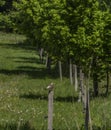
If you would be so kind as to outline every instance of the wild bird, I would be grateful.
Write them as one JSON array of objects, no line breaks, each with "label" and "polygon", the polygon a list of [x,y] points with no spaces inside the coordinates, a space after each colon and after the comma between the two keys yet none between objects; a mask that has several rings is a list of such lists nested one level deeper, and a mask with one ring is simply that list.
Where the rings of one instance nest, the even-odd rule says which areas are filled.
[{"label": "wild bird", "polygon": [[52,84],[48,85],[46,89],[50,91],[53,90],[54,87],[54,83],[50,83]]}]

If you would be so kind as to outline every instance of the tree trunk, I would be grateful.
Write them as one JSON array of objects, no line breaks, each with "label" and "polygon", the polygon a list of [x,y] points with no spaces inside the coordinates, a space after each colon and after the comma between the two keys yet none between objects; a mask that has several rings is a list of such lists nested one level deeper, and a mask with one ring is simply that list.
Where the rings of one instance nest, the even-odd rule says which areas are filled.
[{"label": "tree trunk", "polygon": [[48,59],[48,54],[46,54],[46,58],[45,65],[47,69]]},{"label": "tree trunk", "polygon": [[47,53],[46,62],[46,67],[50,72],[51,68],[51,59],[48,55]]},{"label": "tree trunk", "polygon": [[99,94],[98,89],[98,78],[97,74],[93,74],[93,86],[94,92],[94,96],[98,96],[98,92]]},{"label": "tree trunk", "polygon": [[107,64],[106,78],[107,78],[106,91],[106,95],[108,95],[109,85],[109,68]]},{"label": "tree trunk", "polygon": [[88,130],[89,128],[89,95],[87,89],[86,91],[86,99],[85,112],[85,130]]},{"label": "tree trunk", "polygon": [[89,94],[89,89],[86,89],[86,100],[85,104],[86,102],[85,111],[85,130],[92,130],[92,124],[90,112],[90,108],[89,101],[90,103]]},{"label": "tree trunk", "polygon": [[43,63],[43,57],[44,49],[42,48],[39,49],[39,54],[40,62]]},{"label": "tree trunk", "polygon": [[70,58],[70,60],[69,70],[70,72],[70,81],[71,85],[73,85],[73,81],[72,70],[72,62]]},{"label": "tree trunk", "polygon": [[83,82],[84,76],[81,69],[80,68],[79,78],[80,76],[79,86],[79,90],[80,88],[79,93],[79,97],[78,102],[79,102],[83,101],[82,97],[83,91],[82,93],[83,89]]},{"label": "tree trunk", "polygon": [[62,82],[62,65],[60,60],[59,62],[59,69],[60,79]]},{"label": "tree trunk", "polygon": [[78,83],[77,70],[77,65],[75,65],[73,64],[74,76],[74,83],[76,93],[77,91],[78,87]]},{"label": "tree trunk", "polygon": [[96,96],[97,97],[99,92],[98,87],[98,74],[96,73],[97,65],[97,60],[96,62],[97,58],[95,56],[93,59],[93,65],[94,69],[93,76],[93,82],[94,96]]}]

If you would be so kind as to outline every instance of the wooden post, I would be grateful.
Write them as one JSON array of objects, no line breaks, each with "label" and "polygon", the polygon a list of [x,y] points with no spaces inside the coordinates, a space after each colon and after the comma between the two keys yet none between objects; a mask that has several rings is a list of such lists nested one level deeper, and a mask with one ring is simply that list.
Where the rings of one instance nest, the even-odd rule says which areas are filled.
[{"label": "wooden post", "polygon": [[85,130],[89,130],[89,94],[87,89],[86,92],[86,103],[85,110],[86,108],[85,113]]},{"label": "wooden post", "polygon": [[48,54],[47,52],[46,61],[46,67],[48,70],[49,72],[51,69],[51,58]]},{"label": "wooden post", "polygon": [[70,75],[70,81],[71,85],[73,85],[73,81],[72,72],[72,60],[70,59],[69,71]]},{"label": "wooden post", "polygon": [[90,101],[89,96],[89,89],[86,89],[86,101],[85,114],[85,130],[92,130],[92,125],[90,112],[90,108],[89,101]]},{"label": "wooden post", "polygon": [[62,82],[62,65],[60,60],[59,62],[59,69],[60,79]]},{"label": "wooden post", "polygon": [[106,88],[106,95],[108,95],[109,83],[110,79],[109,81],[109,64],[107,64],[106,77],[107,78],[106,81],[107,81]]},{"label": "wooden post", "polygon": [[77,71],[77,65],[75,65],[73,64],[74,76],[75,86],[74,84],[75,88],[76,93],[78,88],[78,84]]},{"label": "wooden post", "polygon": [[78,102],[84,101],[83,100],[83,95],[82,97],[83,93],[83,83],[84,75],[82,71],[82,69],[80,69],[80,76],[79,74],[80,78],[79,89],[80,89],[79,92],[79,97]]},{"label": "wooden post", "polygon": [[52,83],[47,87],[48,91],[48,130],[53,130],[53,99],[54,91],[53,93],[54,84]]}]

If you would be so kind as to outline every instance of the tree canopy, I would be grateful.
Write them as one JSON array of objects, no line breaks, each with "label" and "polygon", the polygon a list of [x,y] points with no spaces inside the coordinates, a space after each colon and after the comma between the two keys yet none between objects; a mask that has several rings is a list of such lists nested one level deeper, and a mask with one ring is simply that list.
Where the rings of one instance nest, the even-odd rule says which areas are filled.
[{"label": "tree canopy", "polygon": [[[71,59],[73,63],[77,64],[79,66],[87,73],[90,67],[89,67],[92,63],[92,74],[94,74],[96,70],[99,77],[105,68],[106,66],[106,58],[111,47],[111,39],[110,41],[111,33],[111,18],[110,9],[108,5],[110,1],[103,0],[105,1],[89,0],[84,1],[78,0],[53,0],[55,1],[49,0],[23,0],[17,1],[13,0],[12,4],[9,7],[10,9],[13,4],[13,8],[14,12],[13,13],[11,12],[10,18],[12,18],[14,22],[14,26],[18,28],[19,32],[24,34],[33,42],[37,44],[38,48],[42,47],[47,51],[49,55],[53,57],[57,60],[66,61],[69,59]],[[2,0],[0,4],[2,6],[6,5],[3,0]]]},{"label": "tree canopy", "polygon": [[[80,62],[85,61],[85,66],[86,64],[86,60],[88,64],[88,61],[92,55],[100,56],[101,57],[105,52],[104,45],[108,46],[109,42],[106,43],[106,38],[105,36],[110,34],[110,29],[106,28],[109,26],[110,22],[110,15],[109,10],[101,10],[99,1],[93,0],[87,0],[86,2],[82,2],[79,0],[74,1],[72,0],[58,0],[54,1],[44,0],[43,1],[37,0],[21,0],[21,2],[19,3],[15,3],[16,8],[19,12],[19,18],[18,23],[19,27],[23,33],[24,33],[30,38],[37,42],[39,47],[39,45],[45,47],[45,49],[49,51],[52,55],[58,56],[60,59],[60,55],[61,53],[61,57],[65,58],[66,56],[70,57],[74,57],[74,62]],[[59,52],[59,56],[57,55],[58,53],[56,52]],[[109,34],[105,34],[107,33],[107,30]]]}]

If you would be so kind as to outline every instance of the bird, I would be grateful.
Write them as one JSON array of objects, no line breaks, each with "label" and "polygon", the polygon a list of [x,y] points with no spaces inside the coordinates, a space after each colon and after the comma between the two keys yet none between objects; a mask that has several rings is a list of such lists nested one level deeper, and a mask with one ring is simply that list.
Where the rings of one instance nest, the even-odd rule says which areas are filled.
[{"label": "bird", "polygon": [[51,89],[52,91],[54,87],[54,83],[50,83],[52,84],[48,85],[46,89],[51,91]]}]

